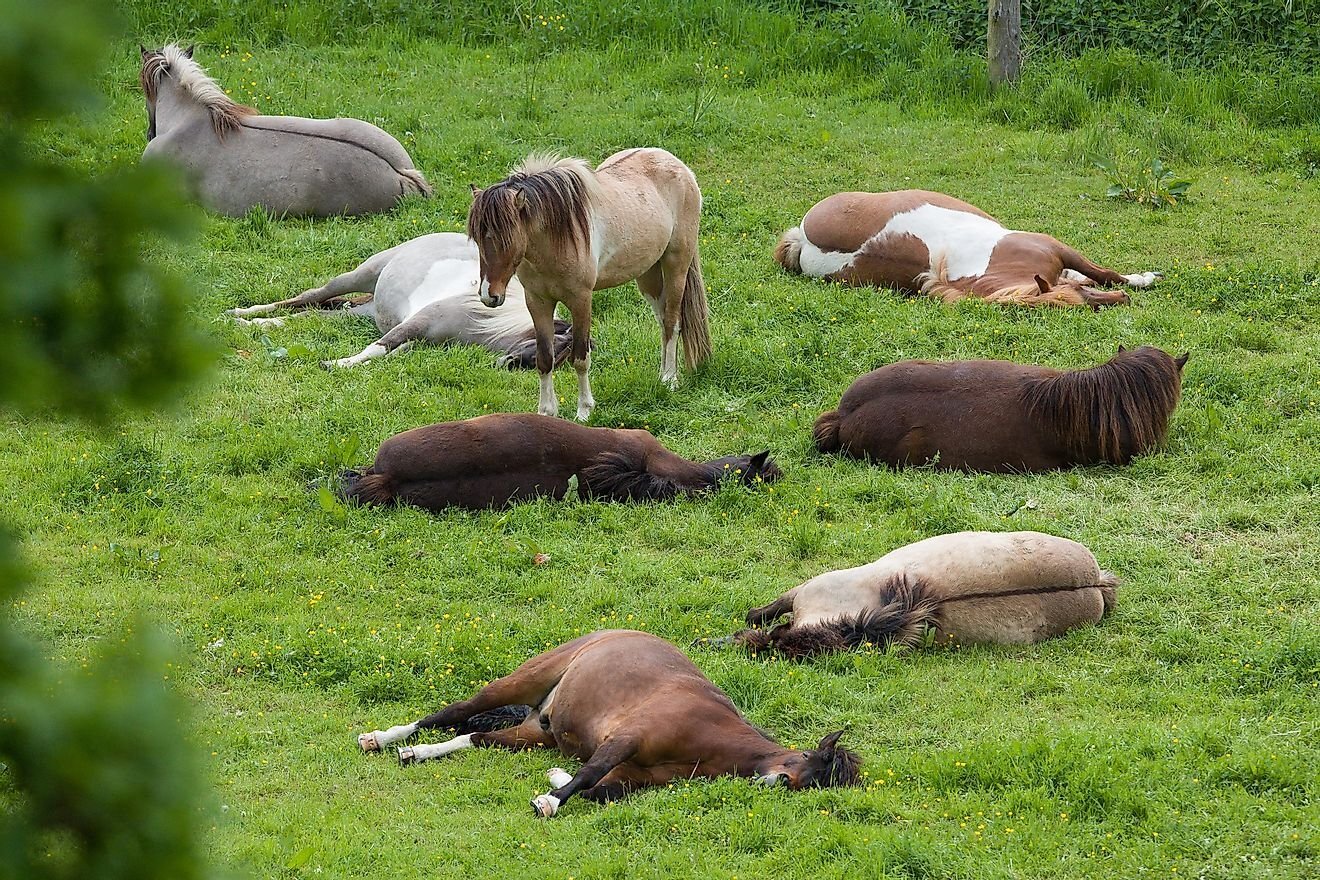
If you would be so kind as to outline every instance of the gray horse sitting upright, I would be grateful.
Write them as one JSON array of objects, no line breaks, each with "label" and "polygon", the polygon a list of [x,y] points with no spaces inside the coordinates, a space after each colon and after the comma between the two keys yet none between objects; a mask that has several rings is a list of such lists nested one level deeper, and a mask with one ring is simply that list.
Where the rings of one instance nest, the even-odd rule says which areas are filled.
[{"label": "gray horse sitting upright", "polygon": [[390,211],[402,197],[414,192],[430,196],[431,189],[400,143],[384,131],[362,120],[342,118],[326,120],[262,115],[231,100],[191,57],[192,52],[170,44],[158,50],[142,49],[141,84],[146,100],[149,124],[143,160],[165,160],[181,168],[200,201],[209,209],[231,216],[241,216],[257,205],[277,214],[319,217]]},{"label": "gray horse sitting upright", "polygon": [[[508,289],[510,308],[492,309],[482,305],[476,294],[479,275],[477,246],[463,234],[433,233],[413,239],[369,257],[357,267],[299,295],[272,303],[231,309],[226,313],[244,324],[282,327],[287,317],[251,317],[285,309],[302,309],[293,314],[314,314],[311,310],[341,307],[339,312],[372,317],[383,335],[357,355],[324,362],[326,368],[351,366],[407,349],[415,342],[476,344],[501,355],[500,366],[529,368],[535,365],[536,342],[532,319],[525,305],[523,288],[515,279]],[[572,329],[568,323],[556,320],[554,346],[556,364],[568,355]]]}]

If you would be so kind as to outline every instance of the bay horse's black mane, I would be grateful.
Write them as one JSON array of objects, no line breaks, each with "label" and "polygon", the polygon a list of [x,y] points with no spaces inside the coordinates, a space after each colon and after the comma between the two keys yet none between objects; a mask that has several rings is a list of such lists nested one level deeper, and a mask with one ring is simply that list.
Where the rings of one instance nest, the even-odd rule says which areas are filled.
[{"label": "bay horse's black mane", "polygon": [[1030,415],[1052,426],[1069,452],[1082,461],[1124,464],[1134,455],[1161,445],[1165,440],[1169,418],[1181,398],[1181,368],[1187,356],[1175,359],[1156,347],[1143,346],[1133,350],[1122,350],[1107,362],[1093,368],[1067,372],[1057,376],[1027,380],[1020,398]]}]

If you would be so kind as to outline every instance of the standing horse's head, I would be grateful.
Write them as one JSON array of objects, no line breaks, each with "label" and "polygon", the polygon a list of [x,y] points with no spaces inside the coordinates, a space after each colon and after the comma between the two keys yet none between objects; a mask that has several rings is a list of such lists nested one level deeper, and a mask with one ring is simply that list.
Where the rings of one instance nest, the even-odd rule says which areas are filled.
[{"label": "standing horse's head", "polygon": [[782,472],[776,463],[770,456],[769,449],[753,455],[727,456],[706,462],[706,466],[711,470],[714,482],[718,483],[728,479],[736,479],[743,485],[752,485],[758,482],[771,483],[782,477]]},{"label": "standing horse's head", "polygon": [[478,247],[480,279],[479,294],[483,304],[493,308],[502,305],[505,299],[507,287],[525,256],[528,243],[526,228],[528,201],[522,190],[504,183],[482,190],[472,185],[473,201],[469,211],[467,234]]},{"label": "standing horse's head", "polygon": [[757,782],[767,785],[784,785],[793,790],[814,787],[820,788],[855,785],[859,780],[860,757],[849,749],[837,747],[837,743],[844,731],[838,731],[823,738],[815,749],[799,752],[786,752],[758,769]]}]

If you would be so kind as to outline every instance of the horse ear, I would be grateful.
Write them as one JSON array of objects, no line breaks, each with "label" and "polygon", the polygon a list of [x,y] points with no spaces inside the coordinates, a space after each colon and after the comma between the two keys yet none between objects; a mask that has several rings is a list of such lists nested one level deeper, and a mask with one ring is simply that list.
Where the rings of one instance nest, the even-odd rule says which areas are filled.
[{"label": "horse ear", "polygon": [[527,209],[528,201],[525,192],[520,189],[514,191],[513,203],[515,208],[521,212]]},{"label": "horse ear", "polygon": [[139,45],[141,56],[144,60],[148,56],[149,52],[147,48],[141,43]]},{"label": "horse ear", "polygon": [[1188,352],[1174,359],[1180,372],[1187,362],[1189,358],[1190,353]]},{"label": "horse ear", "polygon": [[479,196],[482,191],[474,182],[469,184],[471,195],[474,200]]},{"label": "horse ear", "polygon": [[834,749],[838,741],[845,731],[840,730],[824,737],[818,745],[817,750],[821,752],[829,752]]},{"label": "horse ear", "polygon": [[1117,352],[1119,354],[1125,353],[1127,350],[1124,345],[1120,344],[1118,347]]},{"label": "horse ear", "polygon": [[1039,289],[1042,294],[1048,294],[1051,289],[1051,287],[1043,277],[1037,274],[1034,279]]},{"label": "horse ear", "polygon": [[196,47],[196,43],[191,43],[184,51],[184,55],[188,58],[192,59]]},{"label": "horse ear", "polygon": [[749,465],[749,471],[754,474],[764,468],[770,454],[770,449],[750,456]]}]

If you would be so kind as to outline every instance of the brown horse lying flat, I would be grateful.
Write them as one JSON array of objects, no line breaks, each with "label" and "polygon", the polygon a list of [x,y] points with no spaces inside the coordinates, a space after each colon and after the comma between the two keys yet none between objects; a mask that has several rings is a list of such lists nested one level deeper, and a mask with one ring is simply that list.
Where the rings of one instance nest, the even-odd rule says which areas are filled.
[{"label": "brown horse lying flat", "polygon": [[549,417],[530,414],[494,414],[423,427],[395,435],[380,445],[374,464],[365,472],[345,471],[340,485],[346,498],[367,503],[401,502],[436,511],[452,506],[478,511],[540,496],[563,498],[576,476],[579,494],[584,498],[623,501],[663,500],[713,489],[725,479],[736,479],[746,485],[777,480],[782,473],[766,451],[750,456],[729,456],[702,463],[690,461],[666,449],[646,430],[592,428]]},{"label": "brown horse lying flat", "polygon": [[792,620],[771,630],[749,629],[736,633],[732,640],[754,651],[775,651],[795,658],[871,644],[880,648],[893,644],[911,647],[924,643],[930,630],[936,643],[1031,644],[1098,621],[1113,607],[1118,579],[1100,568],[1091,552],[1080,543],[1036,532],[962,532],[930,538],[896,549],[866,566],[824,573],[789,591],[771,603],[746,613],[748,627],[764,626],[791,612]]},{"label": "brown horse lying flat", "polygon": [[1164,443],[1168,420],[1180,400],[1182,370],[1188,355],[1173,358],[1158,348],[1145,346],[1129,351],[1121,347],[1117,355],[1098,367],[1070,372],[1003,361],[901,361],[860,376],[845,392],[837,409],[825,412],[816,421],[813,433],[817,448],[824,453],[837,452],[898,467],[929,464],[940,468],[995,472],[1033,472],[1106,462],[1119,465]]},{"label": "brown horse lying flat", "polygon": [[801,225],[785,231],[775,250],[775,259],[787,270],[854,286],[875,285],[911,293],[922,293],[950,302],[973,296],[1000,303],[1065,306],[1126,304],[1130,299],[1124,292],[1100,290],[1089,285],[1149,287],[1159,275],[1153,272],[1125,275],[1097,265],[1049,235],[1009,230],[977,207],[941,193],[917,190],[878,193],[843,192],[824,199],[808,210]]},{"label": "brown horse lying flat", "polygon": [[585,762],[574,776],[556,768],[548,774],[555,789],[531,801],[538,816],[553,817],[562,803],[575,794],[597,802],[615,801],[635,790],[693,777],[744,776],[769,785],[784,784],[793,789],[856,784],[860,758],[836,744],[842,731],[825,737],[817,748],[806,752],[784,748],[743,718],[729,698],[674,646],[650,634],[614,629],[586,635],[527,661],[510,675],[492,682],[467,700],[454,703],[414,723],[363,734],[357,740],[363,751],[373,752],[422,730],[436,728],[465,729],[478,715],[512,706],[530,706],[532,711],[517,726],[491,732],[476,730],[439,744],[422,744],[398,750],[401,764],[438,758],[464,748],[497,746],[513,750],[553,748]]}]

